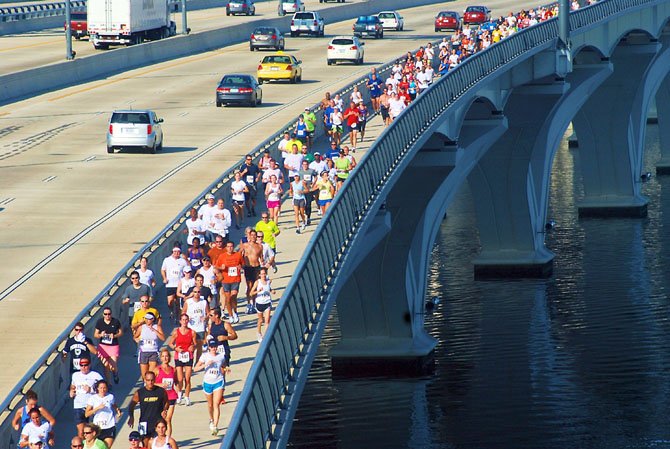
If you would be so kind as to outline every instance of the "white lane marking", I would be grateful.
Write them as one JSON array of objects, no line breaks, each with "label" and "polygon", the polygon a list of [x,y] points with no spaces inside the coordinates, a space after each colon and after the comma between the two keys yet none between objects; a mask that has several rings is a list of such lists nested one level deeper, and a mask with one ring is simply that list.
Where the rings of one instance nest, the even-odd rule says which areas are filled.
[{"label": "white lane marking", "polygon": [[43,179],[42,182],[46,182],[44,183],[50,182],[57,178],[57,176],[55,175],[53,175]]}]

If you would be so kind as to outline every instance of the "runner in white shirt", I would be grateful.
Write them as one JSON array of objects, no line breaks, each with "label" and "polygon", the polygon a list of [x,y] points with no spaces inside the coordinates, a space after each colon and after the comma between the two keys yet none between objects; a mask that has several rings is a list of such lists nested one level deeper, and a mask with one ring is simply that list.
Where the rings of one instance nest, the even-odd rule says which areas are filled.
[{"label": "runner in white shirt", "polygon": [[232,224],[232,217],[230,211],[225,208],[225,202],[222,198],[218,199],[216,208],[213,213],[212,222],[209,226],[209,228],[214,236],[219,234],[225,241],[229,233],[229,229]]},{"label": "runner in white shirt", "polygon": [[[29,420],[24,426],[21,431],[21,440],[18,445],[20,447],[30,447],[38,441],[42,443],[42,449],[46,449],[53,448],[55,445],[54,436],[51,425],[48,421],[42,419],[41,413],[37,406],[29,411]],[[9,444],[7,447],[11,447]]]},{"label": "runner in white shirt", "polygon": [[398,98],[397,94],[395,92],[391,94],[391,98],[389,101],[389,114],[392,119],[394,119],[407,107],[404,101]]},{"label": "runner in white shirt", "polygon": [[198,216],[196,208],[192,208],[189,213],[190,217],[186,222],[187,230],[184,231],[187,233],[187,244],[192,246],[193,239],[197,237],[204,239],[206,228],[205,223]]},{"label": "runner in white shirt", "polygon": [[231,184],[231,192],[233,205],[233,209],[235,217],[235,225],[236,229],[240,229],[240,225],[243,219],[244,211],[244,206],[246,202],[245,193],[249,191],[247,184],[242,180],[240,171],[236,170],[234,174],[234,180]]},{"label": "runner in white shirt", "polygon": [[92,422],[101,428],[97,438],[105,442],[108,448],[112,448],[116,434],[116,420],[121,418],[122,414],[118,406],[116,405],[114,395],[108,392],[109,389],[106,381],[102,380],[95,385],[97,393],[89,396],[86,409],[86,417],[93,417]]},{"label": "runner in white shirt", "polygon": [[173,320],[178,319],[179,311],[177,306],[176,295],[178,285],[183,273],[184,268],[188,266],[188,262],[183,258],[181,256],[181,249],[176,245],[172,250],[172,254],[164,259],[161,268],[161,273],[163,282],[166,288],[167,304],[170,311],[170,315]]},{"label": "runner in white shirt", "polygon": [[212,215],[216,207],[215,197],[211,194],[207,194],[205,197],[207,201],[207,203],[201,206],[198,211],[198,217],[202,220],[205,225],[206,234],[205,235],[205,240],[209,242],[214,240],[214,235],[209,232],[209,225],[212,221]]},{"label": "runner in white shirt", "polygon": [[89,397],[94,393],[94,385],[103,378],[99,373],[92,371],[90,366],[91,360],[83,357],[80,361],[80,366],[81,370],[73,373],[69,393],[70,398],[73,398],[73,403],[75,422],[79,436],[83,438],[83,429],[84,425],[88,420],[85,415],[85,411]]}]

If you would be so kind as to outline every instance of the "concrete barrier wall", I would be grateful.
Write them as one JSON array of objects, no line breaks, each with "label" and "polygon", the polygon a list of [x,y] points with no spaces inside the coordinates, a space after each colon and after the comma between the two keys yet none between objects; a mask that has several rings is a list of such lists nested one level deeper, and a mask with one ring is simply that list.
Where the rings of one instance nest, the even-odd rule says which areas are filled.
[{"label": "concrete barrier wall", "polygon": [[[288,32],[290,23],[290,16],[252,21],[220,29],[197,33],[110,51],[103,51],[95,55],[10,74],[0,77],[0,103],[9,103],[24,98],[97,79],[102,79],[135,68],[211,50],[228,45],[246,41],[254,28],[260,24],[277,27]],[[438,0],[369,0],[369,1],[331,7],[320,10],[328,28],[328,24],[355,18],[360,15],[374,14],[385,9],[397,9],[436,3]]]}]

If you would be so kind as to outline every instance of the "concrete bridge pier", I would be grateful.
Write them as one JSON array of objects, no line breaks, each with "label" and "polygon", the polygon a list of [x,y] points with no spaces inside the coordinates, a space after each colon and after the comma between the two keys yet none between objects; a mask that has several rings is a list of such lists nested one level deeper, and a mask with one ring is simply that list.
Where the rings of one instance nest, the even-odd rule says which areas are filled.
[{"label": "concrete bridge pier", "polygon": [[[543,84],[529,84],[514,88],[504,108],[504,114],[508,121],[508,129],[489,149],[469,175],[468,181],[473,194],[482,250],[475,260],[475,277],[546,277],[551,274],[554,254],[544,246],[546,215],[546,185],[548,181],[545,167],[550,165],[551,151],[533,152],[538,139],[546,141],[546,136],[540,138],[545,123],[557,104],[566,93],[569,87],[565,82],[552,79]],[[534,174],[530,168],[533,157],[538,158],[539,172]]]},{"label": "concrete bridge pier", "polygon": [[656,173],[659,175],[665,175],[670,174],[670,75],[667,75],[661,84],[656,94],[656,108],[658,128],[660,143],[661,157],[656,166]]},{"label": "concrete bridge pier", "polygon": [[458,151],[454,144],[439,134],[434,134],[410,163],[387,195],[385,205],[377,214],[362,240],[356,241],[347,257],[353,259],[346,264],[348,271],[337,274],[339,279],[346,278],[336,294],[341,334],[341,342],[330,351],[333,372],[335,376],[386,375],[414,375],[423,373],[432,369],[432,354],[437,341],[424,330],[424,307],[429,256],[435,234],[427,224],[440,224],[445,211],[432,200],[455,165]]},{"label": "concrete bridge pier", "polygon": [[619,44],[610,59],[615,70],[588,99],[572,121],[579,138],[579,154],[586,197],[578,203],[579,216],[614,217],[646,217],[648,200],[641,194],[640,178],[642,169],[643,142],[647,111],[651,94],[647,92],[650,69],[660,50],[660,44],[649,39],[647,35],[630,35]]}]

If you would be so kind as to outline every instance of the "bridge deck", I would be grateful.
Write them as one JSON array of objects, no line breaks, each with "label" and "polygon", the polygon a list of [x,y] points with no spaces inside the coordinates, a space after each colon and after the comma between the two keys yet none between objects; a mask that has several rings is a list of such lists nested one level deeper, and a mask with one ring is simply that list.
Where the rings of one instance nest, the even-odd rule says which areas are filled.
[{"label": "bridge deck", "polygon": [[[202,373],[195,374],[192,379],[193,391],[191,395],[192,407],[176,406],[173,421],[173,435],[180,447],[217,447],[230,420],[258,347],[256,336],[256,315],[240,314],[240,323],[234,326],[239,337],[231,346],[232,355],[231,372],[228,376],[225,394],[226,403],[221,408],[221,413],[219,438],[209,435],[207,405],[202,388]],[[281,233],[278,239],[279,253],[277,257],[278,272],[270,276],[273,281],[273,288],[277,290],[274,300],[275,305],[285,289],[315,227],[321,221],[314,209],[312,215],[312,223],[303,234],[298,235],[294,233],[293,214],[289,201],[284,202],[279,222]],[[124,446],[131,429],[127,427],[127,405],[134,390],[142,384],[138,381],[139,369],[135,356],[135,346],[128,334],[121,338],[121,382],[111,390],[124,412],[121,423],[117,425],[118,433],[116,445]],[[56,416],[57,425],[55,430],[58,448],[67,446],[69,439],[76,433],[73,421],[71,402]],[[364,155],[366,150],[384,129],[381,118],[375,117],[369,123],[366,129],[366,139],[359,147],[355,156],[358,160]],[[233,229],[230,236],[234,241],[239,241],[242,232]],[[318,141],[314,151],[324,150],[327,146],[326,141]],[[164,291],[159,291],[155,301],[164,304]],[[244,288],[241,288],[239,304],[246,304]],[[173,326],[164,321],[166,336]],[[252,225],[251,219],[246,219],[244,225]],[[166,309],[160,309],[162,314]]]}]

